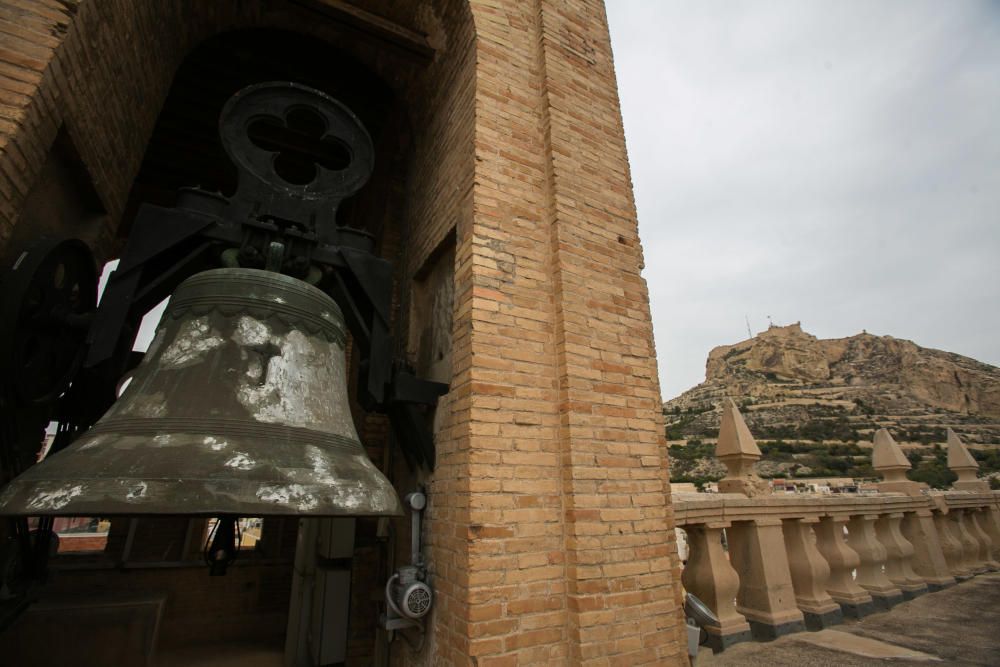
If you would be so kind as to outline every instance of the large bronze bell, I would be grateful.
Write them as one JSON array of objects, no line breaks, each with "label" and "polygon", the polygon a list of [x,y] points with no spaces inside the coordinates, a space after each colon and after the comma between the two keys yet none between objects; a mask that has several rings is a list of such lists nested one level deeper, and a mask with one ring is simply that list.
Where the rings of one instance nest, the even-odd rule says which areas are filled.
[{"label": "large bronze bell", "polygon": [[147,353],[122,396],[95,426],[63,451],[49,457],[12,481],[0,495],[0,515],[83,515],[88,516],[164,514],[264,516],[269,515],[335,516],[399,515],[402,508],[391,484],[366,456],[352,422],[346,388],[344,319],[337,305],[319,289],[289,276],[249,269],[219,269],[200,273],[183,282],[173,295]]}]

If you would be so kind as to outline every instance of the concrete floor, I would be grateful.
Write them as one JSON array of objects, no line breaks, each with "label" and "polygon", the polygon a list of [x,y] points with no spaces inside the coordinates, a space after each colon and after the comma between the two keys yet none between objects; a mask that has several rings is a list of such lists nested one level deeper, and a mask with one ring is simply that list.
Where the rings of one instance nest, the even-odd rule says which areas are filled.
[{"label": "concrete floor", "polygon": [[[703,648],[694,667],[865,667],[881,665],[930,667],[934,665],[1000,667],[1000,572],[979,576],[943,591],[923,596],[896,606],[889,612],[871,615],[859,621],[851,621],[817,633],[806,632],[784,637],[769,643],[746,642],[717,655]],[[161,655],[156,667],[279,667],[282,663],[281,647],[242,645],[215,645],[189,648]]]},{"label": "concrete floor", "polygon": [[743,642],[718,655],[712,655],[710,650],[702,649],[695,663],[696,667],[733,666],[817,666],[848,667],[890,664],[904,666],[952,665],[1000,667],[1000,573],[990,573],[975,577],[943,591],[928,594],[898,605],[888,612],[871,615],[859,621],[849,621],[819,633],[807,632],[786,636],[769,643]]},{"label": "concrete floor", "polygon": [[262,645],[258,646],[243,644],[216,644],[190,647],[162,653],[153,661],[154,667],[282,667],[284,664],[282,647]]}]

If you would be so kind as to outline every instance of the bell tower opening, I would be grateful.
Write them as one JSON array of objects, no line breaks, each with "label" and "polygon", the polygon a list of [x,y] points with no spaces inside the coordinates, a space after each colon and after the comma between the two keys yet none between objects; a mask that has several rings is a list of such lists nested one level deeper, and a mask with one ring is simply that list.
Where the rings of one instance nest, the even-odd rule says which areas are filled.
[{"label": "bell tower opening", "polygon": [[[175,516],[103,516],[55,525],[95,525],[103,530],[102,549],[60,551],[52,558],[49,591],[69,595],[84,593],[97,585],[109,590],[148,590],[157,601],[158,651],[164,661],[189,659],[194,648],[224,644],[274,657],[312,652],[323,664],[345,660],[349,635],[374,647],[378,610],[371,581],[386,581],[391,560],[385,541],[386,529],[374,518],[313,520],[305,534],[310,543],[303,547],[302,524],[294,517],[248,515],[235,522],[239,553],[224,580],[206,577],[202,555],[223,524],[217,518],[179,514]],[[397,260],[401,245],[397,220],[401,219],[409,134],[406,117],[394,92],[367,68],[326,41],[295,32],[271,29],[251,29],[219,34],[198,45],[180,64],[154,127],[110,248],[114,254],[122,253],[132,237],[135,219],[143,205],[182,206],[186,188],[197,188],[200,197],[233,198],[245,185],[220,139],[220,115],[235,93],[266,82],[288,81],[329,95],[356,116],[371,139],[374,161],[366,186],[339,204],[332,232],[377,256]],[[324,119],[306,106],[286,113],[253,117],[245,129],[251,146],[274,155],[273,169],[288,185],[308,190],[323,172],[343,173],[357,155],[343,142],[324,139]],[[348,375],[352,377],[349,408],[368,457],[386,472],[394,467],[385,418],[364,411],[353,386],[365,361],[348,336]],[[317,221],[315,212],[311,220],[273,214],[267,221],[289,236],[308,234]],[[191,274],[212,267],[196,261],[184,269]],[[317,283],[331,277],[303,272],[302,279]],[[386,314],[395,319],[399,306],[394,297]],[[304,562],[300,553],[314,548],[319,550]],[[137,340],[136,350],[145,350],[150,340]],[[313,568],[306,580],[300,567]],[[351,591],[360,581],[365,593]]]},{"label": "bell tower opening", "polygon": [[[174,207],[183,188],[193,187],[232,198],[244,186],[220,139],[220,114],[235,92],[269,81],[286,81],[313,88],[339,101],[358,118],[371,138],[375,158],[368,184],[340,204],[334,224],[367,240],[375,254],[396,260],[399,232],[393,221],[400,219],[408,133],[405,114],[392,90],[366,67],[326,41],[295,32],[270,29],[249,29],[215,35],[195,48],[180,65],[148,143],[141,166],[130,191],[117,238],[127,241],[135,215],[144,203]],[[163,619],[159,649],[165,658],[184,655],[192,644],[241,643],[269,653],[310,653],[328,663],[346,659],[348,635],[365,637],[374,645],[378,607],[371,602],[372,595],[352,593],[353,589],[388,577],[387,553],[380,544],[376,519],[313,520],[306,533],[293,517],[241,518],[240,550],[222,585],[245,590],[236,621],[222,631],[207,622],[202,635],[194,618]],[[264,115],[251,121],[246,134],[255,148],[274,153],[274,171],[292,186],[310,187],[321,170],[344,169],[352,157],[347,147],[336,141],[322,141],[323,120],[307,107],[283,115]],[[113,521],[106,554],[131,546],[130,559],[142,560],[147,554],[164,553],[203,572],[201,552],[208,549],[214,518],[148,518]],[[370,459],[387,470],[393,458],[380,416],[365,414],[351,384],[351,405],[354,421]],[[306,581],[296,574],[295,562],[308,564],[313,539],[318,546],[319,559],[338,564]],[[201,603],[196,614],[207,618],[232,613],[232,600],[221,594]],[[305,225],[310,221],[281,216],[277,224],[287,226]],[[347,373],[356,376],[359,356],[353,349]],[[357,559],[357,546],[378,556],[370,561]],[[223,580],[205,577],[200,586],[212,590]],[[175,591],[176,599],[188,597],[185,591]],[[245,538],[253,531],[253,545]]]},{"label": "bell tower opening", "polygon": [[[85,2],[41,34],[52,57],[38,58],[42,80],[23,87],[32,104],[28,119],[10,124],[15,146],[32,148],[15,161],[16,180],[1,183],[0,250],[13,260],[38,239],[54,239],[22,263],[41,284],[51,282],[49,257],[99,266],[116,257],[121,261],[105,292],[108,308],[65,296],[58,318],[77,327],[46,376],[59,386],[29,411],[2,406],[11,434],[2,444],[26,465],[0,464],[0,492],[11,498],[13,480],[45,464],[33,463],[46,422],[60,426],[49,461],[69,453],[116,400],[135,392],[139,382],[124,386],[143,349],[140,319],[177,290],[186,276],[233,264],[248,271],[279,267],[283,274],[316,286],[342,307],[346,327],[345,407],[366,460],[389,478],[407,513],[402,519],[352,516],[314,523],[254,510],[244,516],[192,515],[164,505],[162,513],[107,513],[97,503],[80,512],[104,533],[105,547],[52,554],[47,573],[17,574],[34,595],[0,602],[0,654],[18,664],[127,664],[135,656],[164,665],[205,663],[215,645],[228,653],[262,650],[274,665],[307,651],[309,664],[366,664],[426,658],[437,640],[464,624],[460,592],[445,576],[434,589],[432,564],[450,562],[465,546],[440,537],[460,534],[465,504],[452,482],[463,477],[467,403],[442,397],[453,377],[467,384],[467,357],[451,351],[468,345],[468,331],[452,336],[468,291],[455,283],[457,267],[469,267],[476,163],[476,31],[469,3],[306,0],[283,3],[240,1],[177,6],[147,1],[125,11]],[[306,195],[350,167],[360,135],[330,142],[313,110],[329,124],[331,108],[342,107],[368,140],[366,182],[332,207],[312,204],[303,218],[253,183],[257,197],[243,198],[247,171],[274,171],[286,188]],[[235,92],[281,80],[324,102],[243,118],[248,150],[273,155],[273,162],[240,163],[220,140],[219,115]],[[225,577],[208,577],[204,561],[214,519],[225,518],[224,542],[238,531],[245,537]],[[50,547],[19,522],[36,510],[0,501],[16,519],[0,524],[0,538],[30,554],[50,553]],[[230,245],[222,253],[202,253],[200,221],[215,217],[210,231]],[[249,353],[265,367],[285,360],[265,341]],[[72,629],[72,638],[54,645],[46,640],[53,625]],[[312,563],[295,560],[302,540],[315,545]],[[95,499],[75,492],[74,481],[54,502]],[[231,233],[235,227],[265,232],[243,244]],[[264,393],[269,374],[254,370],[255,394]],[[5,330],[31,339],[19,320]],[[314,576],[311,588],[295,584],[301,573]],[[142,485],[132,484],[123,495],[141,498]],[[37,534],[52,533],[53,510]],[[322,237],[292,248],[313,229]],[[427,615],[433,600],[440,600],[440,613]],[[234,455],[229,468],[250,465]],[[13,174],[6,152],[4,174]]]}]

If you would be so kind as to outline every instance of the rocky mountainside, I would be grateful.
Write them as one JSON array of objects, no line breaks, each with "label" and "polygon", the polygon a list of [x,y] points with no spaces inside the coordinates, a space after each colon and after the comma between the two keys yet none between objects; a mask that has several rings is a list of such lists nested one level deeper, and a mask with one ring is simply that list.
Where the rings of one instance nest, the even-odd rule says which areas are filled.
[{"label": "rocky mountainside", "polygon": [[969,444],[1000,444],[1000,369],[956,354],[920,347],[910,341],[865,333],[842,339],[819,340],[796,325],[775,327],[734,345],[717,347],[710,352],[706,367],[706,381],[664,404],[670,439],[716,436],[722,398],[734,398],[757,439],[798,439],[848,442],[869,440],[873,430],[884,426],[901,442],[944,443],[946,427],[952,427]]}]

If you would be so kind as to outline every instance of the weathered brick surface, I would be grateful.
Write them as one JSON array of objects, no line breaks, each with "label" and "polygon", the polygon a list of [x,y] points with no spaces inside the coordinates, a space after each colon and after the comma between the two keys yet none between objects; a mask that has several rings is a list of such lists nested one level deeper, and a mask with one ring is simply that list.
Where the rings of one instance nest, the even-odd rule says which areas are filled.
[{"label": "weathered brick surface", "polygon": [[645,282],[639,274],[642,260],[603,3],[543,3],[541,14],[545,65],[552,196],[549,206],[558,310],[556,341],[560,363],[561,438],[569,442],[563,451],[563,490],[567,505],[566,536],[567,579],[574,658],[582,663],[642,664],[684,660],[672,525],[653,341]]},{"label": "weathered brick surface", "polygon": [[685,661],[680,624],[678,580],[647,291],[639,272],[642,264],[605,17],[600,2],[472,3],[478,41],[475,206],[472,234],[471,320],[469,514],[469,629],[479,664],[659,664]]},{"label": "weathered brick surface", "polygon": [[[113,225],[117,225],[174,72],[186,53],[208,36],[238,27],[275,26],[333,38],[391,84],[405,106],[412,134],[405,177],[405,211],[383,240],[383,252],[397,253],[397,294],[405,307],[411,281],[446,243],[455,243],[451,391],[437,411],[438,466],[433,474],[398,482],[404,492],[415,481],[427,482],[430,494],[425,541],[436,597],[427,644],[420,654],[393,648],[396,664],[569,664],[624,665],[684,663],[685,659],[668,478],[646,287],[603,4],[584,1],[447,0],[431,3],[374,2],[357,4],[425,34],[437,53],[431,62],[417,65],[362,34],[286,12],[282,3],[235,2],[6,0],[0,7],[0,243],[7,238],[60,127],[66,127]],[[203,579],[155,573],[157,583],[178,589],[178,600],[195,600]],[[362,664],[369,633],[356,628],[372,619],[352,618],[352,656]],[[369,420],[366,443],[378,459],[385,424]],[[377,596],[378,581],[358,599]],[[403,307],[399,330],[410,327]]]}]

